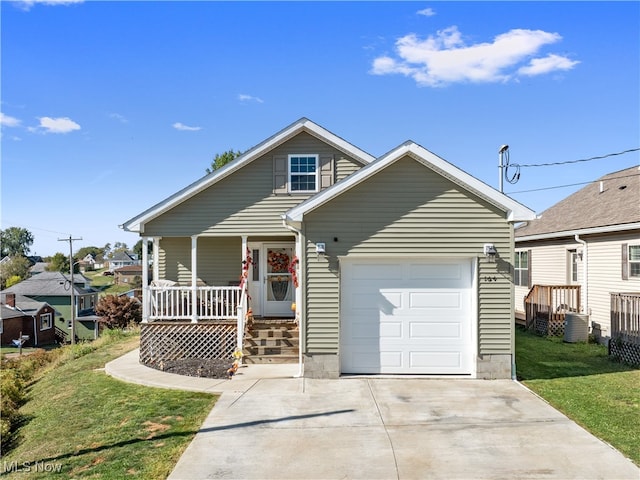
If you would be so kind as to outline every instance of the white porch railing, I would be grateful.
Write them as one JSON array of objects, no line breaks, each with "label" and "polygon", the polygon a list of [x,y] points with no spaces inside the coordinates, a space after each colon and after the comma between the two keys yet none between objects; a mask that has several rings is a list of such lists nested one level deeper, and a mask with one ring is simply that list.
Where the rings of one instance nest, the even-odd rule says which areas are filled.
[{"label": "white porch railing", "polygon": [[240,287],[235,286],[223,287],[201,286],[194,288],[190,286],[149,286],[146,291],[149,310],[149,321],[158,320],[196,320],[236,320],[242,298]]}]

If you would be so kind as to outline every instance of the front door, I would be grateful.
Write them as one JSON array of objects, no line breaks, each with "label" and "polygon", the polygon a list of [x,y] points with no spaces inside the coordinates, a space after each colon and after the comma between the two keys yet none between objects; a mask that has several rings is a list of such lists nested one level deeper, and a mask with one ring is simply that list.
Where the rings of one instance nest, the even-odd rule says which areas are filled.
[{"label": "front door", "polygon": [[282,243],[251,243],[249,247],[254,263],[249,274],[249,294],[251,298],[251,306],[254,316],[271,317],[293,317],[294,313],[291,309],[295,296],[295,289],[292,282],[292,278],[289,268],[290,263],[294,257],[295,251],[294,243],[290,242]]}]

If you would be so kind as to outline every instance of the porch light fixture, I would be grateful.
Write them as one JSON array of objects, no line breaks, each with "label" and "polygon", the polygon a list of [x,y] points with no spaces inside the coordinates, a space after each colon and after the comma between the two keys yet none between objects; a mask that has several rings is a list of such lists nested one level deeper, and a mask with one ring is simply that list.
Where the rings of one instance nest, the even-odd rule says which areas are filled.
[{"label": "porch light fixture", "polygon": [[326,252],[326,244],[323,242],[320,242],[316,243],[316,253],[319,255],[324,255]]},{"label": "porch light fixture", "polygon": [[497,250],[493,244],[487,243],[489,244],[484,244],[484,253],[488,262],[491,263],[495,263],[497,254]]}]

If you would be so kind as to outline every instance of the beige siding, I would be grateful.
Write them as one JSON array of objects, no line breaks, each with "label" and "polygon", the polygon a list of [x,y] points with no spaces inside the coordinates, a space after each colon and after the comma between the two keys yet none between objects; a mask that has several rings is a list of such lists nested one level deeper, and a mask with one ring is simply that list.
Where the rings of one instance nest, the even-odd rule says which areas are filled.
[{"label": "beige siding", "polygon": [[[535,244],[522,243],[518,243],[515,251],[531,251],[531,284],[529,287],[515,286],[515,311],[524,312],[524,299],[532,286],[536,284],[541,285],[570,285],[569,268],[569,250],[582,250],[582,245],[576,242],[573,239],[562,242],[539,242]],[[582,273],[583,269],[582,262],[579,262],[578,268],[579,284],[582,282]]]},{"label": "beige siding", "polygon": [[[241,272],[241,238],[219,238],[203,237],[198,239],[197,248],[198,252],[197,267],[198,285],[226,286],[231,282],[239,279]],[[191,238],[162,238],[160,242],[159,273],[160,278],[175,281],[182,285],[191,285]]]},{"label": "beige siding", "polygon": [[289,233],[282,225],[280,215],[310,196],[309,194],[274,194],[273,165],[274,156],[293,154],[319,154],[322,158],[329,155],[334,157],[335,179],[339,180],[359,167],[360,163],[347,157],[338,150],[307,133],[300,133],[280,146],[229,176],[144,225],[144,234],[150,236],[189,236],[199,234],[206,234],[219,236],[251,234],[260,235],[280,235]]},{"label": "beige siding", "polygon": [[[479,354],[511,353],[512,293],[511,281],[512,227],[504,219],[504,214],[408,157],[394,163],[381,172],[307,215],[305,219],[305,231],[307,254],[306,273],[307,283],[306,326],[306,353],[336,352],[339,344],[339,256],[380,256],[409,255],[428,258],[472,258],[481,257],[478,274]],[[499,256],[497,263],[487,263],[482,254],[484,243],[495,243]],[[315,253],[315,242],[326,242],[327,255],[318,257]],[[485,281],[489,276],[497,281]]]},{"label": "beige siding", "polygon": [[[621,252],[622,244],[640,244],[640,234],[635,233],[582,236],[581,239],[587,241],[588,281],[587,292],[585,292],[584,273],[585,269],[584,258],[578,263],[578,284],[582,286],[582,300],[583,308],[586,299],[587,310],[593,323],[600,325],[602,336],[610,336],[610,292],[640,292],[640,278],[632,278],[622,281],[622,256]],[[561,285],[568,284],[568,251],[572,249],[583,251],[583,246],[572,239],[561,241],[518,242],[517,250],[532,250],[532,284],[542,284]],[[522,301],[527,289],[516,287],[516,310],[523,311]]]},{"label": "beige siding", "polygon": [[588,307],[591,321],[599,325],[603,336],[610,337],[610,293],[621,292],[640,292],[640,278],[631,277],[627,280],[622,280],[622,243],[640,245],[640,233],[586,238],[588,242],[588,273],[589,277],[588,296]]}]

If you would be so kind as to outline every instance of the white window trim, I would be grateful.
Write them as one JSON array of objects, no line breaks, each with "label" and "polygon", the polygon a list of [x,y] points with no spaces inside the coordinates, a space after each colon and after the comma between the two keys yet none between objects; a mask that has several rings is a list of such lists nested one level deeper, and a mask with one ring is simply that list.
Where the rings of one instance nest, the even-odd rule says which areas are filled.
[{"label": "white window trim", "polygon": [[[521,257],[523,253],[527,255],[527,269],[521,267],[515,268],[515,258],[514,261],[514,282],[515,286],[530,288],[532,285],[528,285],[529,271],[530,266],[529,265],[529,259],[528,250],[522,250],[514,252],[519,259],[521,265]],[[522,272],[526,271],[527,273],[524,284],[523,285],[522,278]],[[516,283],[516,277],[519,281],[519,283]]]},{"label": "white window trim", "polygon": [[[44,313],[40,315],[40,331],[48,330],[49,329],[53,328],[53,317],[51,313]],[[43,328],[43,319],[45,318],[48,317],[48,323],[49,327]]]},{"label": "white window trim", "polygon": [[639,247],[640,249],[640,244],[628,244],[627,249],[627,261],[628,275],[629,279],[640,279],[640,275],[632,275],[632,267],[631,269],[632,264],[640,264],[640,260],[632,260],[631,257],[631,251],[632,247]]},{"label": "white window trim", "polygon": [[[288,157],[287,169],[288,179],[288,189],[289,193],[315,193],[319,191],[319,179],[320,181],[319,173],[320,167],[318,154],[289,154]],[[315,159],[315,174],[304,174],[302,175],[313,176],[315,177],[315,189],[311,190],[293,190],[291,178],[292,178],[291,166],[291,162],[292,158],[297,158],[300,157],[311,157]]]}]

